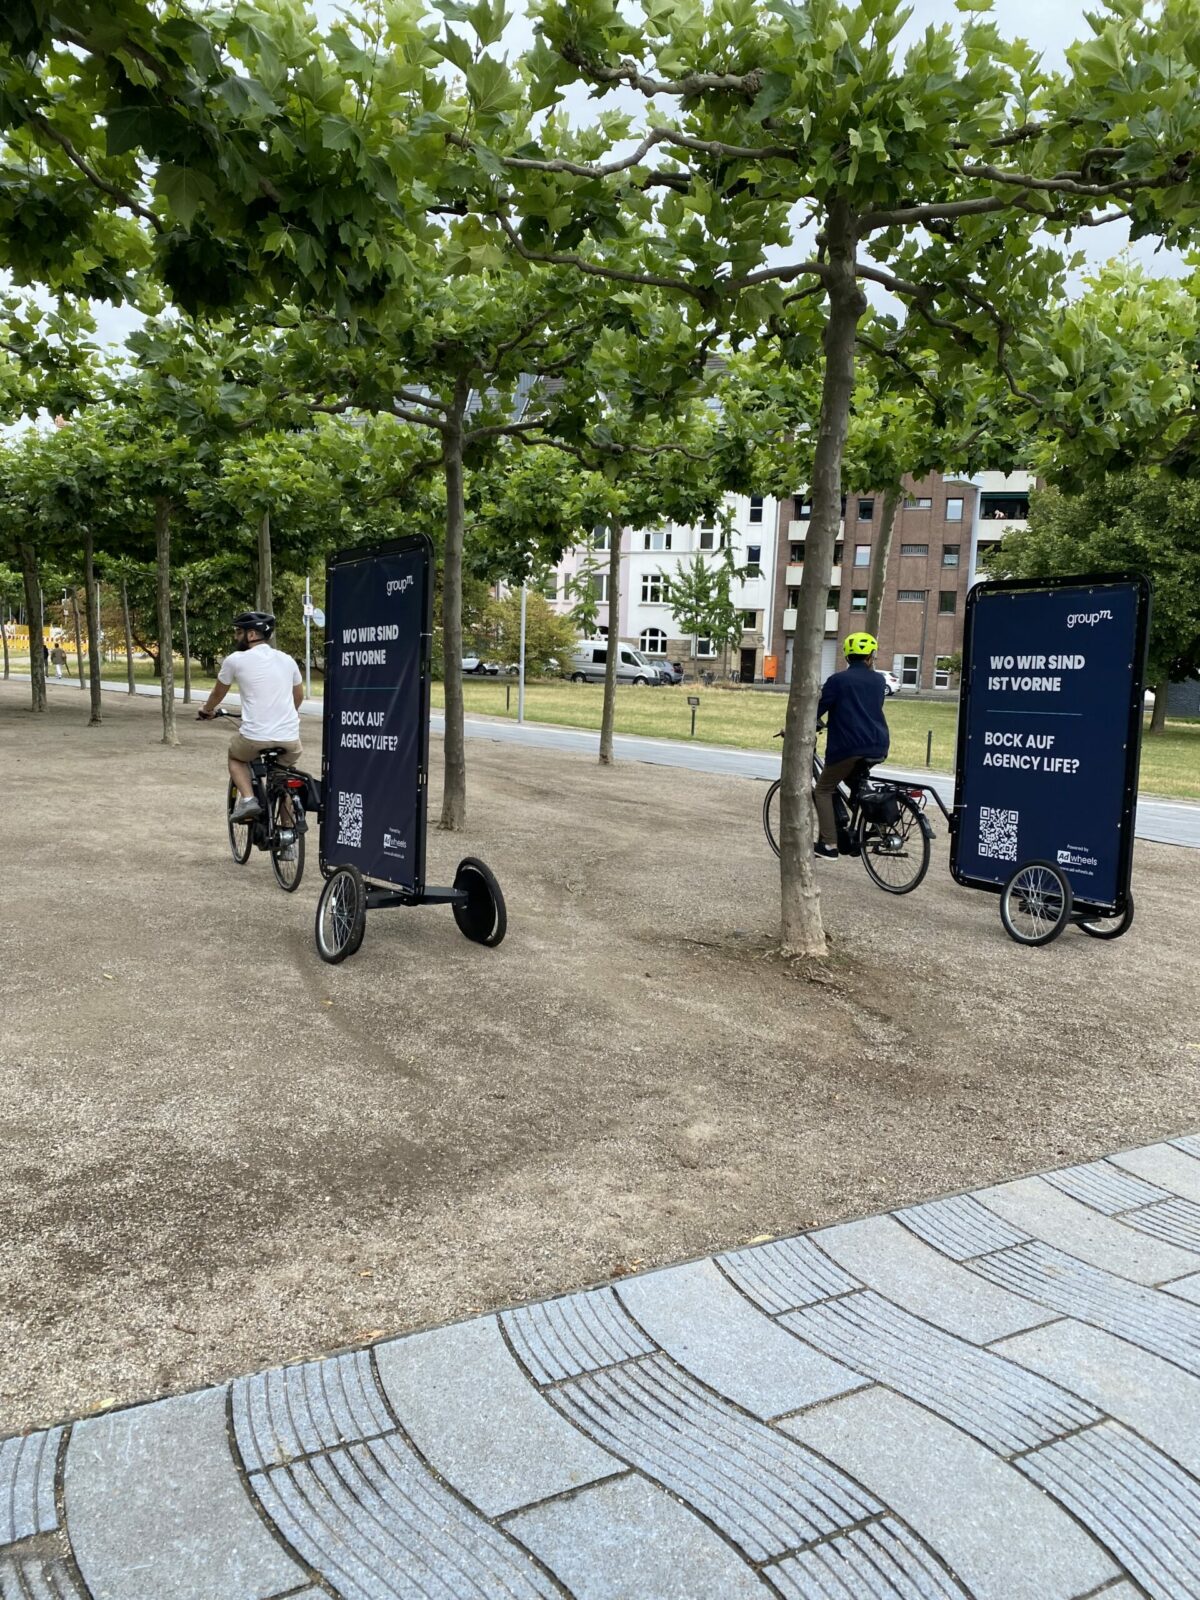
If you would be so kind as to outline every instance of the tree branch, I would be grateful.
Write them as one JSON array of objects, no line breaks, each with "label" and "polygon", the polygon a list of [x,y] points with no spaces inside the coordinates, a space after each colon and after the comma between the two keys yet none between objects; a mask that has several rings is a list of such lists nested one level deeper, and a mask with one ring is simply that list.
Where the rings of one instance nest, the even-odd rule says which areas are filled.
[{"label": "tree branch", "polygon": [[674,290],[701,301],[705,300],[705,292],[685,280],[668,278],[658,275],[600,266],[576,254],[568,254],[530,251],[523,243],[503,213],[493,213],[514,248],[523,259],[543,264],[569,266],[586,274],[610,280],[634,283]]},{"label": "tree branch", "polygon": [[[673,129],[660,127],[648,131],[635,151],[625,158],[604,164],[579,163],[565,158],[538,159],[521,157],[501,157],[502,165],[511,169],[574,175],[586,178],[603,178],[639,166],[651,149],[661,144],[676,146],[720,159],[776,159],[797,160],[797,149],[783,145],[767,145],[759,147],[730,145],[685,134]],[[447,140],[465,149],[473,148],[464,135],[450,135]],[[658,174],[655,181],[673,181],[684,174]]]},{"label": "tree branch", "polygon": [[96,188],[117,201],[137,216],[150,223],[157,233],[165,232],[165,225],[159,217],[117,186],[105,180],[78,151],[68,137],[56,130],[43,115],[36,113],[30,117],[31,124],[62,149],[70,161],[89,181]]},{"label": "tree branch", "polygon": [[634,62],[627,60],[618,68],[607,67],[590,59],[576,46],[567,43],[560,52],[567,62],[578,67],[597,82],[614,83],[625,82],[648,97],[663,94],[684,98],[695,97],[705,92],[718,90],[740,93],[752,99],[761,91],[764,77],[763,70],[757,68],[744,75],[730,74],[694,73],[678,80],[657,80],[642,74]]},{"label": "tree branch", "polygon": [[815,276],[824,282],[828,270],[825,264],[819,261],[795,264],[787,267],[773,268],[763,268],[739,278],[720,280],[718,286],[724,289],[744,289],[769,281],[790,282],[801,276],[811,275]]}]

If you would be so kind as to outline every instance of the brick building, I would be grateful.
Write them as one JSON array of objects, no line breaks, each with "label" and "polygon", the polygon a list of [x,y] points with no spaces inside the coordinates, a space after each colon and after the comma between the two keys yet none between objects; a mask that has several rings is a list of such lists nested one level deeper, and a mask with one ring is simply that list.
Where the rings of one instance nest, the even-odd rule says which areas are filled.
[{"label": "brick building", "polygon": [[[1029,473],[982,473],[970,479],[936,473],[922,480],[904,479],[905,496],[896,514],[879,627],[879,664],[894,671],[904,687],[928,689],[952,686],[948,659],[961,651],[967,590],[978,579],[980,555],[1011,529],[1025,525],[1033,479]],[[840,640],[863,624],[871,557],[881,530],[883,495],[866,492],[845,496],[826,612],[822,672],[827,675],[838,665]],[[771,634],[780,663],[781,681],[790,681],[797,604],[811,509],[807,497],[802,493],[779,501],[775,590]]]}]

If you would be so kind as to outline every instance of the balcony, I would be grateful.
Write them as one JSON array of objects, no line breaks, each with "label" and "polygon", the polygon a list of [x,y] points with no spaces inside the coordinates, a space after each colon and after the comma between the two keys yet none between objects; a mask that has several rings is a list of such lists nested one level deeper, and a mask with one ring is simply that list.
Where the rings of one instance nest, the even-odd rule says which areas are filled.
[{"label": "balcony", "polygon": [[1029,526],[1026,518],[1012,518],[1003,520],[995,519],[981,521],[979,525],[978,539],[980,546],[994,544],[1009,533],[1023,531]]},{"label": "balcony", "polygon": [[[802,540],[806,538],[809,526],[809,521],[791,520],[788,526],[788,538],[794,540]],[[839,523],[838,538],[844,537],[845,523],[843,518]]]},{"label": "balcony", "polygon": [[[836,633],[838,628],[838,610],[828,608],[825,612],[824,628],[825,634]],[[783,632],[788,633],[794,633],[796,629],[797,613],[797,608],[787,608],[783,614]]]},{"label": "balcony", "polygon": [[[788,564],[786,571],[785,583],[788,588],[799,587],[802,580],[804,568],[803,563]],[[842,579],[842,564],[837,564],[831,570],[829,587],[840,587]]]}]

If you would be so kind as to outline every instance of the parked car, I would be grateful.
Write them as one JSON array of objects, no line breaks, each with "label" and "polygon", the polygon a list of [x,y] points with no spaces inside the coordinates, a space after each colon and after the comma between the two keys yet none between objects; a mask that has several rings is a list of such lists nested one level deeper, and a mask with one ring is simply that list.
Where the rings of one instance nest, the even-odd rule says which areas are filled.
[{"label": "parked car", "polygon": [[[551,676],[560,674],[561,668],[558,659],[554,657],[549,657],[546,662],[542,673],[537,675]],[[516,677],[520,674],[520,662],[511,662],[504,669],[508,675]]]},{"label": "parked car", "polygon": [[[572,682],[603,682],[606,676],[608,641],[603,639],[583,641],[578,645],[571,659],[569,675]],[[663,682],[656,666],[633,647],[620,643],[616,675],[618,683],[631,683],[639,687]]]},{"label": "parked car", "polygon": [[677,685],[683,682],[683,671],[682,662],[654,661],[661,680],[664,684]]},{"label": "parked car", "polygon": [[462,664],[462,671],[464,675],[498,675],[500,670],[499,665],[487,661],[472,653],[463,657]]},{"label": "parked car", "polygon": [[876,669],[885,682],[886,694],[889,698],[899,692],[900,682],[897,676],[892,672],[882,669]]}]

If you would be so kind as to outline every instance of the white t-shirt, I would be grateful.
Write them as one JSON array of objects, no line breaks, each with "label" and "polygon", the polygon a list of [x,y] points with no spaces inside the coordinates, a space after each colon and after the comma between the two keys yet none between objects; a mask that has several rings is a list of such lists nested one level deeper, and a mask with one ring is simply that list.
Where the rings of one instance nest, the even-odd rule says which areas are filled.
[{"label": "white t-shirt", "polygon": [[302,680],[297,664],[291,657],[262,642],[247,650],[234,652],[223,659],[217,679],[228,687],[236,682],[242,704],[241,734],[248,740],[290,742],[300,739],[299,718],[292,691]]}]

